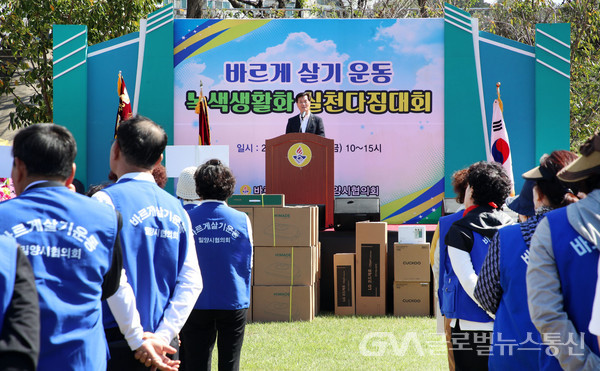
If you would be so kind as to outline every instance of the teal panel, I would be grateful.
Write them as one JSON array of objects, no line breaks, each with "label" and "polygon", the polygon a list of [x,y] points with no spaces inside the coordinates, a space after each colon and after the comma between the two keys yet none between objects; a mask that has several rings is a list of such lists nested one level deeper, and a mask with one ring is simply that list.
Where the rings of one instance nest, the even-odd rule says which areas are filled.
[{"label": "teal panel", "polygon": [[471,26],[466,25],[457,20],[450,20],[449,15],[454,15],[446,10],[444,34],[444,55],[445,64],[444,68],[445,90],[444,116],[445,168],[445,197],[453,197],[451,182],[451,173],[468,166],[476,161],[485,160],[486,156],[478,87],[472,34],[470,30]]},{"label": "teal panel", "polygon": [[77,143],[78,151],[75,162],[77,167],[76,176],[83,184],[87,184],[87,63],[86,59],[87,53],[87,27],[80,25],[53,25],[53,45],[54,49],[53,74],[54,78],[53,85],[53,122],[66,127],[71,131]]},{"label": "teal panel", "polygon": [[160,17],[148,19],[148,32],[146,36],[138,108],[138,113],[150,118],[162,126],[169,136],[169,144],[173,144],[173,98],[174,94],[173,87],[174,82],[173,75],[173,15],[171,6],[170,18],[166,20]]},{"label": "teal panel", "polygon": [[[173,5],[171,4],[149,15],[148,19],[140,89],[140,94],[137,113],[150,118],[163,127],[169,137],[168,144],[174,145],[174,109],[173,105],[174,97],[173,54],[174,47],[173,36]],[[173,192],[173,180],[170,178],[165,188],[168,192]]]},{"label": "teal panel", "polygon": [[536,26],[535,106],[536,121],[535,125],[536,133],[535,150],[537,158],[554,150],[561,149],[569,150],[570,146],[570,64],[563,60],[565,56],[569,56],[570,36],[570,24],[541,24]]},{"label": "teal panel", "polygon": [[509,136],[513,173],[515,184],[515,189],[518,193],[524,181],[521,174],[536,166],[538,159],[535,154],[535,48],[531,46],[486,33],[480,31],[480,55],[482,63],[482,77],[487,128],[491,137],[492,129],[493,102],[497,97],[496,83],[501,82],[501,97],[504,108],[503,113],[506,129]]},{"label": "teal panel", "polygon": [[119,101],[117,90],[118,73],[121,71],[131,101],[133,102],[136,79],[138,48],[139,42],[137,33],[132,33],[109,41],[94,45],[89,48],[88,63],[88,76],[90,87],[88,94],[88,164],[89,170],[88,185],[99,184],[107,181],[110,170],[109,161],[110,148],[114,137],[114,130]]}]

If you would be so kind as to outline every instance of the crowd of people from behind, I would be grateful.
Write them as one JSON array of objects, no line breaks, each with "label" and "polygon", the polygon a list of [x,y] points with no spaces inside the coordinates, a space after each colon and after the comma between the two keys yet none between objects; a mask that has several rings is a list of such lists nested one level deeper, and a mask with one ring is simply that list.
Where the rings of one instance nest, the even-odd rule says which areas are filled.
[{"label": "crowd of people from behind", "polygon": [[[108,182],[90,188],[85,196],[75,180],[77,145],[69,130],[56,124],[37,124],[21,129],[14,138],[12,177],[1,182],[0,222],[0,370],[141,370],[149,368],[165,370],[211,370],[212,351],[217,344],[219,370],[239,370],[250,292],[253,246],[249,216],[226,205],[236,186],[232,171],[217,159],[181,171],[175,197],[164,190],[167,175],[161,163],[168,138],[163,129],[147,117],[136,116],[120,124],[109,157],[110,172]],[[500,164],[481,161],[454,173],[452,183],[460,207],[458,212],[441,217],[432,244],[431,258],[440,310],[445,319],[450,370],[532,370],[539,369],[600,370],[600,291],[599,278],[600,206],[600,134],[596,134],[581,146],[581,156],[561,149],[541,157],[539,165],[523,174],[525,181],[519,196],[509,197],[512,183]],[[518,214],[516,220],[507,213],[505,207]]]},{"label": "crowd of people from behind", "polygon": [[[448,348],[448,361],[450,370],[600,370],[600,350],[598,346],[600,331],[600,288],[598,284],[600,228],[600,134],[596,134],[580,147],[581,156],[565,150],[557,150],[542,157],[538,166],[523,174],[524,183],[519,196],[508,198],[511,184],[500,164],[479,162],[454,174],[452,183],[459,203],[465,205],[455,213],[441,217],[432,242],[431,262],[436,284],[440,312],[444,317]],[[510,217],[503,205],[517,214],[517,218]]]},{"label": "crowd of people from behind", "polygon": [[187,204],[165,191],[166,171],[161,164],[168,137],[161,127],[148,118],[136,116],[120,124],[108,160],[111,171],[107,182],[89,189],[87,195],[74,183],[77,146],[71,133],[64,127],[53,124],[35,124],[19,130],[13,141],[13,166],[9,185],[15,197],[7,197],[0,205],[0,370],[111,370],[162,369],[210,370],[211,354],[218,333],[219,370],[239,370],[250,290],[250,277],[253,248],[251,227],[247,215],[227,206],[225,201],[233,192],[235,179],[231,171],[218,160],[211,160],[197,168],[187,169],[180,185]]}]

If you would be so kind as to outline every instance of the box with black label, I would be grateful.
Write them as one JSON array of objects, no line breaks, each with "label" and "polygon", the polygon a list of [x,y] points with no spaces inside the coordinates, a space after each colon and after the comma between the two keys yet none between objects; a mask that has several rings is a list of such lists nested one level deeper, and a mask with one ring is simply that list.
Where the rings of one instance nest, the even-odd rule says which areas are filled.
[{"label": "box with black label", "polygon": [[387,275],[386,271],[387,253],[387,222],[356,222],[356,314],[361,315],[386,315],[386,279]]},{"label": "box with black label", "polygon": [[334,297],[335,303],[334,305],[335,315],[353,315],[356,313],[355,300],[355,253],[339,253],[333,255],[334,271]]},{"label": "box with black label", "polygon": [[406,281],[429,282],[430,278],[429,251],[429,243],[419,244],[406,244],[394,243],[394,281]]},{"label": "box with black label", "polygon": [[394,282],[393,294],[394,298],[394,316],[430,316],[430,282]]}]

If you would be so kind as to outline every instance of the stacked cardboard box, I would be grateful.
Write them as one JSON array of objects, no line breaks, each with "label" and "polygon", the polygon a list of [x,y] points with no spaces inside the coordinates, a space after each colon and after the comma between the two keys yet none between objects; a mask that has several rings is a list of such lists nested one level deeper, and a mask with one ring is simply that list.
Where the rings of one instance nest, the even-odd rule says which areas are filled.
[{"label": "stacked cardboard box", "polygon": [[276,321],[312,320],[319,309],[320,247],[318,241],[318,208],[314,206],[297,206],[293,207],[277,206],[265,206],[258,204],[251,208],[253,223],[254,254],[252,300],[252,319],[259,322]]},{"label": "stacked cardboard box", "polygon": [[430,313],[430,280],[429,257],[429,243],[414,243],[408,244],[394,243],[394,283],[393,287],[394,301],[394,315],[399,316],[428,316]]}]

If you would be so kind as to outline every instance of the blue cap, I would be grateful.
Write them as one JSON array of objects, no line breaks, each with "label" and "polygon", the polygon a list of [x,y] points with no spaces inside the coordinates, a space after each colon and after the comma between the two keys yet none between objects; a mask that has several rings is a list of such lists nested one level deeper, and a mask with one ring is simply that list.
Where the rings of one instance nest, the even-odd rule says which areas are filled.
[{"label": "blue cap", "polygon": [[535,210],[533,200],[533,188],[535,185],[535,181],[531,180],[525,180],[519,196],[511,197],[506,200],[506,206],[518,214],[530,217],[535,215]]}]

